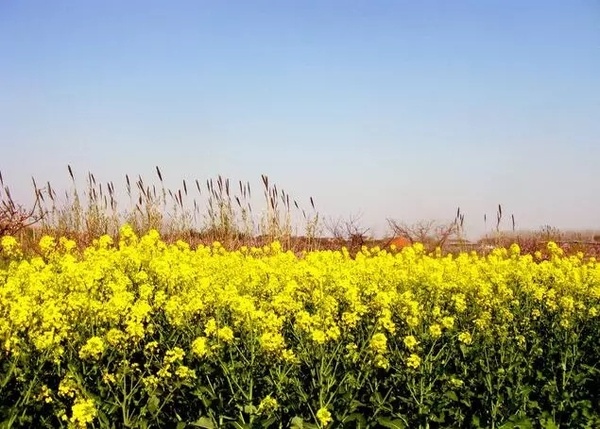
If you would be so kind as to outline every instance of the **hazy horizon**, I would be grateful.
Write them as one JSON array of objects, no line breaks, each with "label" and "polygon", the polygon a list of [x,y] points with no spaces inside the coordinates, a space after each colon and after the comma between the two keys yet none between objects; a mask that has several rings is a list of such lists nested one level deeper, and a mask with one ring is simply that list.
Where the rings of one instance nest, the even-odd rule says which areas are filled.
[{"label": "hazy horizon", "polygon": [[404,1],[275,3],[265,1],[228,3],[132,1],[76,2],[34,0],[0,4],[0,169],[17,202],[31,200],[33,175],[40,185],[48,181],[61,192],[70,188],[67,164],[73,167],[82,189],[88,170],[101,182],[113,181],[118,191],[125,193],[125,174],[156,184],[155,166],[159,165],[169,188],[220,176],[250,182],[260,203],[262,192],[260,178],[263,173],[307,210],[312,196],[319,213],[327,218],[360,217],[360,223],[380,237],[387,231],[386,217],[411,222],[430,219],[451,220],[460,206],[469,238],[484,234],[484,213],[490,230],[499,204],[503,205],[505,229],[510,229],[510,215],[515,215],[518,230],[536,230],[545,224],[564,230],[600,230],[600,87],[600,4],[595,1],[494,1],[482,2]]}]

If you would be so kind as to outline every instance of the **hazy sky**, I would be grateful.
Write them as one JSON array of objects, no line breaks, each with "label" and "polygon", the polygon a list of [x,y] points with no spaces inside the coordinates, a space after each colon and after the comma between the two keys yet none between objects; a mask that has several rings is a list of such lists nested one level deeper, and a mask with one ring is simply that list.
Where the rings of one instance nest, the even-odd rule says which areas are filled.
[{"label": "hazy sky", "polygon": [[600,3],[596,0],[494,1],[212,1],[24,1],[0,2],[0,169],[14,194],[25,200],[31,193],[30,176],[68,190],[67,164],[71,164],[83,184],[87,170],[103,181],[114,181],[118,191],[124,192],[125,173],[155,181],[154,166],[160,165],[167,183],[175,187],[183,180],[205,179],[219,175],[251,182],[257,195],[263,173],[307,207],[310,195],[324,217],[358,217],[377,234],[385,232],[386,220],[451,219],[460,205],[470,234],[483,233],[483,214],[493,219],[498,202],[516,218],[518,227],[536,229],[545,224],[566,228],[600,228]]}]

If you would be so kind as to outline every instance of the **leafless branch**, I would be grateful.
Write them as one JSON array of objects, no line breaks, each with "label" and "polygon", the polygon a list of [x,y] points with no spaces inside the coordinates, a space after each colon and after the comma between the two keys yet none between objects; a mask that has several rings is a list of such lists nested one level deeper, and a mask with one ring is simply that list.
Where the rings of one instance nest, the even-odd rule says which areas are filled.
[{"label": "leafless branch", "polygon": [[9,235],[14,235],[19,231],[35,224],[43,219],[44,214],[40,209],[40,203],[41,194],[36,187],[35,192],[36,198],[33,205],[29,210],[20,205],[15,202],[7,185],[0,189],[0,236]]}]

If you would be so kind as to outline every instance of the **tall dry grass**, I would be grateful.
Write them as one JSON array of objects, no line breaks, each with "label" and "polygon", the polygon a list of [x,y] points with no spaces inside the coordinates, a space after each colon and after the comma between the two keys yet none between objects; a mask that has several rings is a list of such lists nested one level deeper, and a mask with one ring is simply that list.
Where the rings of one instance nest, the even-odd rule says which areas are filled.
[{"label": "tall dry grass", "polygon": [[[288,193],[276,185],[265,175],[261,176],[263,205],[258,212],[253,208],[256,203],[250,183],[239,180],[235,182],[220,175],[203,181],[196,179],[189,183],[184,179],[176,188],[168,188],[161,167],[155,166],[157,182],[147,182],[139,175],[134,179],[127,173],[124,178],[124,192],[111,181],[103,182],[90,172],[83,176],[83,184],[79,183],[78,176],[69,164],[66,169],[70,180],[69,189],[59,192],[48,181],[42,186],[32,177],[34,201],[30,209],[16,203],[0,172],[0,235],[16,235],[28,247],[34,248],[41,235],[49,234],[73,238],[82,247],[88,245],[100,235],[107,234],[116,237],[122,224],[129,223],[139,235],[153,229],[159,230],[167,241],[183,240],[193,245],[219,242],[227,248],[238,248],[242,246],[260,246],[278,239],[285,248],[298,252],[321,249],[338,249],[345,245],[353,255],[365,246],[377,246],[389,249],[391,244],[407,245],[416,242],[424,243],[429,252],[439,248],[446,253],[475,250],[484,254],[496,247],[506,247],[513,243],[519,244],[523,252],[531,253],[544,248],[547,241],[554,241],[571,251],[600,255],[600,233],[591,230],[585,234],[565,233],[549,226],[542,226],[539,231],[518,231],[514,214],[509,215],[509,227],[506,229],[503,206],[498,204],[494,225],[489,229],[487,214],[483,216],[486,233],[477,243],[465,240],[464,215],[459,206],[453,219],[447,222],[421,221],[411,224],[388,218],[390,234],[380,239],[368,236],[369,229],[361,226],[358,219],[327,221],[317,211],[313,197],[309,197],[306,210]],[[331,237],[323,236],[326,231]]]},{"label": "tall dry grass", "polygon": [[[262,176],[264,208],[257,212],[253,210],[251,186],[249,182],[238,181],[234,187],[231,180],[222,176],[207,179],[203,184],[197,178],[190,187],[184,178],[179,187],[172,189],[167,187],[160,167],[156,167],[157,182],[147,182],[139,174],[135,180],[126,173],[124,180],[124,194],[120,193],[113,181],[101,182],[91,171],[85,175],[83,186],[78,180],[74,169],[70,165],[66,167],[70,180],[69,189],[59,193],[49,181],[40,187],[34,177],[32,181],[35,201],[32,209],[28,210],[14,202],[9,186],[5,184],[0,172],[1,191],[0,233],[16,235],[24,242],[35,242],[44,234],[60,235],[74,239],[82,246],[88,245],[100,235],[107,234],[116,237],[121,225],[128,222],[139,235],[153,229],[159,230],[167,241],[184,240],[193,244],[207,244],[217,241],[232,249],[243,245],[259,245],[278,240],[287,248],[295,250],[310,250],[318,247],[322,244],[320,221],[313,197],[309,198],[309,209],[304,209],[290,194],[279,188],[266,175]],[[301,224],[294,223],[293,218],[302,220]]]}]

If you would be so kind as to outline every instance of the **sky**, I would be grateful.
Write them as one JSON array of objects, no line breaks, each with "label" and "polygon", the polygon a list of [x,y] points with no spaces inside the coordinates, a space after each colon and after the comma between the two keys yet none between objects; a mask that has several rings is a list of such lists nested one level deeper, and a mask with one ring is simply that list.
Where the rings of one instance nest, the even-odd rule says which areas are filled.
[{"label": "sky", "polygon": [[600,229],[600,3],[596,0],[370,1],[114,1],[0,1],[0,171],[15,197],[26,202],[32,195],[31,177],[65,191],[70,187],[67,165],[71,165],[81,185],[89,171],[100,181],[113,181],[118,192],[125,192],[125,174],[156,182],[155,166],[159,165],[166,183],[175,189],[185,180],[225,177],[250,182],[255,195],[260,193],[262,173],[308,210],[311,196],[323,219],[356,220],[377,237],[387,233],[387,218],[410,224],[422,220],[451,220],[459,206],[465,217],[465,229],[472,237],[486,232],[500,203],[506,216],[514,214],[518,229],[537,229],[546,224],[561,229]]}]

